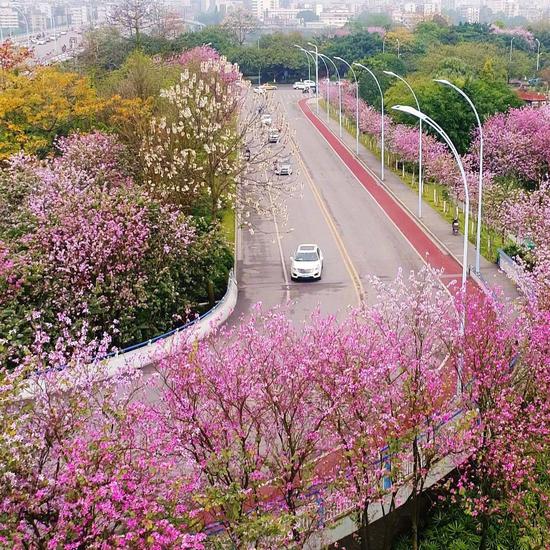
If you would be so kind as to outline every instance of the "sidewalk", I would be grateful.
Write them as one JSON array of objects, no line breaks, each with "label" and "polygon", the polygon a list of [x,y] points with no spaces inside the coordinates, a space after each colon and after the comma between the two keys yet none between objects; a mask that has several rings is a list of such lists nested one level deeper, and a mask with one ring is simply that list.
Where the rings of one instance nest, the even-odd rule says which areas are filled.
[{"label": "sidewalk", "polygon": [[[463,235],[454,236],[449,223],[423,199],[422,203],[422,219],[418,219],[418,192],[407,185],[386,165],[385,170],[385,179],[383,183],[380,179],[381,162],[373,153],[360,143],[359,148],[359,160],[371,174],[408,212],[421,227],[444,249],[462,265],[463,255]],[[490,289],[499,288],[507,299],[516,300],[522,297],[515,284],[493,263],[480,256],[480,272],[483,284]],[[339,134],[339,122],[331,118],[327,123],[326,110],[320,110],[318,119],[330,130],[336,138]],[[343,126],[341,142],[355,155],[356,139]],[[473,266],[475,262],[475,248],[472,243],[468,243],[468,263],[473,273]],[[314,100],[309,100],[308,105],[315,115]]]}]

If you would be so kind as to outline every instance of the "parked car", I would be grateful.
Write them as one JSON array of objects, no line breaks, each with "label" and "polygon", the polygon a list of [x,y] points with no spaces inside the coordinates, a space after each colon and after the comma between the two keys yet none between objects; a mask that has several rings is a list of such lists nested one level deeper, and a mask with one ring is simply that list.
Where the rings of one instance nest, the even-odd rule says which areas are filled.
[{"label": "parked car", "polygon": [[297,249],[294,255],[290,257],[291,263],[290,273],[292,280],[305,279],[321,279],[322,275],[323,265],[324,258],[319,246],[315,244],[300,244]]},{"label": "parked car", "polygon": [[270,130],[268,136],[268,143],[278,143],[280,139],[280,134],[278,129],[274,128]]},{"label": "parked car", "polygon": [[280,176],[285,175],[291,175],[293,172],[291,163],[289,157],[285,157],[278,159],[275,163],[275,169],[274,167],[275,174]]},{"label": "parked car", "polygon": [[267,84],[263,84],[259,87],[261,87],[265,90],[276,90],[277,88],[277,86],[275,84],[271,83],[265,83]]},{"label": "parked car", "polygon": [[272,124],[272,119],[271,114],[268,114],[266,113],[261,115],[261,123],[268,126]]},{"label": "parked car", "polygon": [[293,89],[303,90],[304,89],[306,85],[304,81],[298,81],[293,83]]}]

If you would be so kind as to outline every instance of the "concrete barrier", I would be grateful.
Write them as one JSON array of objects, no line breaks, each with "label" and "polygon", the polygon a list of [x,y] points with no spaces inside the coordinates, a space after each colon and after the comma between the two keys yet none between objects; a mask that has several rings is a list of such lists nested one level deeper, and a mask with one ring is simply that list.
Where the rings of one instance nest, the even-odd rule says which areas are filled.
[{"label": "concrete barrier", "polygon": [[130,348],[105,359],[106,370],[111,376],[123,371],[127,371],[129,367],[140,369],[145,367],[176,350],[182,343],[205,338],[224,323],[232,313],[237,303],[238,289],[237,280],[232,269],[228,278],[228,284],[226,292],[222,299],[210,310],[195,320],[180,328],[158,337],[146,343]]}]

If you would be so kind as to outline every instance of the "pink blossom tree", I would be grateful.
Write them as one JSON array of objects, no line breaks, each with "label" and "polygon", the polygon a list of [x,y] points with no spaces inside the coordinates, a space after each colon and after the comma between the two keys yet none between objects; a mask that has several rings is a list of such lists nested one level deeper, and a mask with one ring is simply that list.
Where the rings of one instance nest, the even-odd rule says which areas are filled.
[{"label": "pink blossom tree", "polygon": [[[15,371],[0,373],[0,455],[0,540],[2,545],[11,548],[92,548],[121,547],[202,549],[204,536],[193,534],[188,513],[188,494],[193,488],[194,479],[181,471],[175,477],[175,464],[169,461],[161,441],[151,438],[152,420],[145,407],[134,400],[128,378],[106,381],[106,374],[93,357],[105,350],[106,342],[88,344],[84,331],[75,342],[67,331],[58,341],[54,352],[46,352],[42,346],[43,339],[39,334],[33,351]],[[41,377],[28,376],[38,369]]]},{"label": "pink blossom tree", "polygon": [[550,309],[550,217],[550,180],[546,180],[534,192],[519,191],[505,200],[502,206],[502,225],[521,242],[530,242],[533,247],[531,253],[533,266],[530,266],[520,260],[524,268],[523,279],[524,292],[533,300],[537,301],[537,307],[546,310]]},{"label": "pink blossom tree", "polygon": [[462,458],[459,468],[461,474],[457,495],[471,506],[474,515],[479,521],[481,532],[481,550],[488,547],[488,530],[489,518],[509,514],[517,518],[521,517],[527,495],[547,501],[538,488],[536,474],[536,463],[547,451],[547,444],[550,433],[550,412],[548,400],[548,347],[549,337],[547,313],[539,312],[529,317],[512,317],[503,305],[487,297],[472,296],[468,301],[466,311],[466,328],[464,337],[458,340],[453,353],[463,372],[463,392],[461,398],[463,413],[457,435],[459,454]]},{"label": "pink blossom tree", "polygon": [[412,549],[418,549],[419,497],[434,466],[447,453],[446,438],[440,435],[440,426],[446,423],[453,413],[452,399],[456,386],[456,379],[447,358],[447,351],[454,340],[458,327],[458,318],[451,294],[441,283],[441,273],[425,266],[418,274],[411,273],[406,280],[401,274],[390,284],[375,280],[373,282],[379,301],[371,310],[372,322],[392,353],[385,353],[386,360],[391,366],[387,374],[387,385],[392,388],[388,396],[391,400],[393,421],[397,428],[389,449],[392,453],[391,466],[403,478],[410,476],[412,519]]}]

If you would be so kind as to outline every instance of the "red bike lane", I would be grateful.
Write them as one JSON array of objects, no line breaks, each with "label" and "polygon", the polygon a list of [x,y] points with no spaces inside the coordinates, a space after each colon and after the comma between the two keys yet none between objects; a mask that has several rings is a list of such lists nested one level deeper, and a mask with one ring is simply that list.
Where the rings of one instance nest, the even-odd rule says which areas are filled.
[{"label": "red bike lane", "polygon": [[441,282],[447,286],[454,280],[459,284],[453,284],[453,294],[459,290],[462,276],[462,265],[452,256],[444,251],[440,247],[416,222],[407,210],[367,171],[363,165],[355,156],[338,138],[312,111],[307,103],[308,99],[303,99],[298,102],[300,108],[306,117],[324,138],[333,150],[398,229],[413,248],[427,264],[437,269],[442,269],[445,277]]}]

